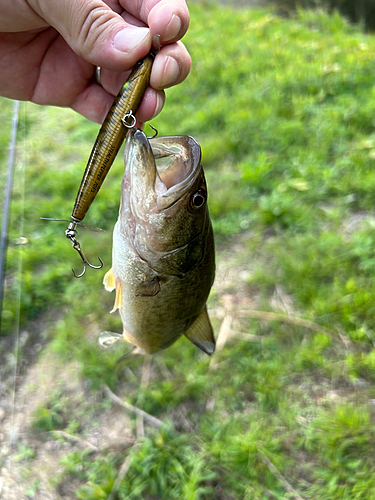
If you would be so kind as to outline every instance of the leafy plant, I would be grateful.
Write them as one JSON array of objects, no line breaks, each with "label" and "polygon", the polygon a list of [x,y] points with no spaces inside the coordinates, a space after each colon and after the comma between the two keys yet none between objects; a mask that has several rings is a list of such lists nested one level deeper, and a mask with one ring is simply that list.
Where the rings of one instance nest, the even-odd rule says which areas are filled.
[{"label": "leafy plant", "polygon": [[57,429],[63,428],[65,418],[68,412],[67,403],[67,399],[62,397],[60,391],[58,391],[52,395],[46,406],[43,403],[34,413],[32,425],[38,432],[48,432]]}]

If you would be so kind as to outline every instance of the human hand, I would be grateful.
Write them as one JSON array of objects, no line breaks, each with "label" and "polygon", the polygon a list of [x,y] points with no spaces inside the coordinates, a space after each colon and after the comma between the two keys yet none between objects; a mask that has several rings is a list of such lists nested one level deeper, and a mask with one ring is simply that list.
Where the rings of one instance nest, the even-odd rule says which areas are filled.
[{"label": "human hand", "polygon": [[[133,0],[61,0],[52,2],[48,0],[0,0],[0,95],[13,99],[28,100],[38,104],[70,107],[91,120],[102,123],[111,104],[135,63],[150,51],[152,35],[160,34],[162,47],[155,58],[150,79],[150,86],[147,90],[136,116],[141,123],[147,121],[160,112],[164,103],[164,89],[183,81],[189,73],[191,60],[186,48],[179,40],[186,32],[189,22],[189,15],[185,0],[155,0],[151,1]],[[101,66],[101,86],[94,80],[95,66]]]}]

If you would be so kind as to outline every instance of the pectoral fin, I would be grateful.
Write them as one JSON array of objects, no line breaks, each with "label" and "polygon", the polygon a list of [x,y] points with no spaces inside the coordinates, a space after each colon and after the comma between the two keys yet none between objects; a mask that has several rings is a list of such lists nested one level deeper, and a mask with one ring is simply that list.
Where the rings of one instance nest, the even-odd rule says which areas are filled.
[{"label": "pectoral fin", "polygon": [[112,291],[116,288],[116,293],[115,302],[113,308],[110,312],[112,313],[116,311],[121,305],[122,294],[122,290],[120,281],[115,279],[112,269],[112,268],[105,274],[103,281],[104,286],[107,291]]},{"label": "pectoral fin", "polygon": [[116,287],[115,278],[113,273],[112,268],[105,274],[103,281],[104,286],[107,291],[113,291],[115,288]]},{"label": "pectoral fin", "polygon": [[114,312],[121,307],[122,299],[122,291],[121,282],[118,280],[117,279],[115,283],[116,293],[115,302],[113,308],[110,312],[112,313]]},{"label": "pectoral fin", "polygon": [[185,335],[188,339],[202,350],[209,355],[213,354],[215,350],[215,341],[211,324],[208,315],[206,306],[202,312],[198,315],[192,324],[189,328],[185,333]]},{"label": "pectoral fin", "polygon": [[140,283],[137,288],[136,291],[136,296],[147,297],[151,297],[156,295],[160,290],[161,289],[160,284],[160,279],[157,275],[154,278],[148,281]]}]

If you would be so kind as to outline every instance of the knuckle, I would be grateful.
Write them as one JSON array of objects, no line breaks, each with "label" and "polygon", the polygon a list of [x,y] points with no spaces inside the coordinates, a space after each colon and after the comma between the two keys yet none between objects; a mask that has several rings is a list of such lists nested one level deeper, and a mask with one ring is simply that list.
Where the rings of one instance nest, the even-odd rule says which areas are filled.
[{"label": "knuckle", "polygon": [[110,9],[105,7],[102,2],[99,2],[95,5],[90,4],[90,7],[85,9],[81,16],[77,16],[77,24],[75,30],[76,32],[74,37],[75,43],[74,49],[77,54],[84,57],[89,55],[93,50],[103,39],[103,34],[108,30],[109,24],[117,15]]}]

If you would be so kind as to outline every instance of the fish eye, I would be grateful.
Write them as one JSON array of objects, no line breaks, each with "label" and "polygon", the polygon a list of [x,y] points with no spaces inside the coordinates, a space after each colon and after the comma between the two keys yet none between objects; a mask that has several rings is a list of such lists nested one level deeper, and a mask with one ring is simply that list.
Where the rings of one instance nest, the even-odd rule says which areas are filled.
[{"label": "fish eye", "polygon": [[197,210],[203,207],[205,204],[207,200],[207,194],[205,190],[201,189],[198,190],[198,191],[193,194],[190,200],[190,205],[193,209]]}]

